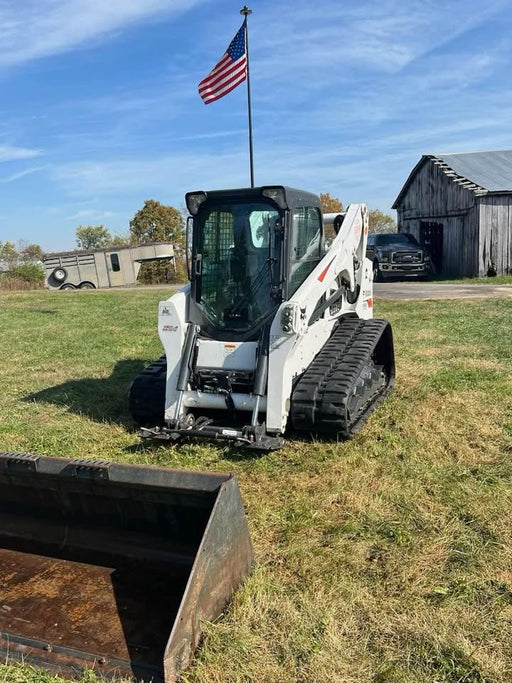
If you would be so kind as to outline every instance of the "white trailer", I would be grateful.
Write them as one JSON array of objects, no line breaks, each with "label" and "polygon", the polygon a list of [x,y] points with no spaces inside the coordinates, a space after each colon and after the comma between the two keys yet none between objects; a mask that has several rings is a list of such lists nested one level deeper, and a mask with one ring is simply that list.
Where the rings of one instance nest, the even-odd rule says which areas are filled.
[{"label": "white trailer", "polygon": [[174,263],[174,252],[173,245],[169,242],[155,242],[141,245],[123,246],[114,248],[59,252],[45,254],[43,260],[46,276],[46,286],[52,290],[90,289],[129,286],[136,283],[141,264],[148,261],[170,260]]}]

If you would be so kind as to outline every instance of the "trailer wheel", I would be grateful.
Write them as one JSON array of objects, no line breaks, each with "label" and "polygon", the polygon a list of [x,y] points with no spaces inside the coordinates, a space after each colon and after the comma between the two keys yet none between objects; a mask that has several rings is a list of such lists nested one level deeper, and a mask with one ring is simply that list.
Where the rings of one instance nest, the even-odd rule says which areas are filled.
[{"label": "trailer wheel", "polygon": [[61,267],[57,268],[56,267],[52,273],[52,276],[56,281],[60,283],[65,281],[67,277],[67,270]]},{"label": "trailer wheel", "polygon": [[79,289],[88,290],[94,289],[96,288],[94,284],[92,282],[84,281],[79,284]]},{"label": "trailer wheel", "polygon": [[70,283],[66,283],[60,287],[60,290],[72,290],[76,289],[76,286]]}]

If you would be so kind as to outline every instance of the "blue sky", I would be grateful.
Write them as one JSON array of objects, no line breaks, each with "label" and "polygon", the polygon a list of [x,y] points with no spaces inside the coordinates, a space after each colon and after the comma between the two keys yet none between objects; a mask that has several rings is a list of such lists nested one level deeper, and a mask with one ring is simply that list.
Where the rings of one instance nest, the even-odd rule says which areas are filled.
[{"label": "blue sky", "polygon": [[[0,0],[0,241],[27,239],[49,251],[74,248],[77,225],[102,223],[113,233],[127,233],[129,220],[149,197],[182,209],[187,190],[247,186],[249,182],[245,84],[215,103],[203,105],[196,86],[222,55],[242,21],[239,11],[243,3],[230,0]],[[508,0],[369,0],[353,1],[253,0],[249,24],[256,184],[286,184],[339,197],[345,204],[356,200],[388,212],[407,175],[423,153],[512,148],[512,98],[511,81],[512,3]]]}]

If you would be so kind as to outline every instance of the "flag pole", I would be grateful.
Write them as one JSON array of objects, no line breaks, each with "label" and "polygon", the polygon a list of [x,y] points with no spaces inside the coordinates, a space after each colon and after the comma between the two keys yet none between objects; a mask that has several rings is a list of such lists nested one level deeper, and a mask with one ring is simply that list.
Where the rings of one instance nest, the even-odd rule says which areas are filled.
[{"label": "flag pole", "polygon": [[240,11],[240,14],[244,15],[245,36],[246,46],[247,70],[247,88],[248,110],[249,147],[250,167],[251,188],[254,188],[254,173],[253,150],[252,119],[251,100],[250,81],[249,58],[249,48],[248,27],[247,18],[253,11],[245,5]]}]

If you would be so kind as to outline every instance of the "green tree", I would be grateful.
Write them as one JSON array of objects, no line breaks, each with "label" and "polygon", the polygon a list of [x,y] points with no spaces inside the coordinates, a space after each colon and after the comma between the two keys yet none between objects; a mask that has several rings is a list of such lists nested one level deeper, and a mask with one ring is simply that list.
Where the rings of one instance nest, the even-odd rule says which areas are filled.
[{"label": "green tree", "polygon": [[33,263],[38,261],[42,261],[43,255],[43,251],[39,244],[32,244],[27,242],[21,239],[18,243],[18,250],[21,256],[21,260],[25,263]]},{"label": "green tree", "polygon": [[384,213],[377,209],[373,209],[369,211],[369,233],[382,233],[397,232],[397,226],[396,222],[392,216]]},{"label": "green tree", "polygon": [[12,280],[20,281],[28,286],[35,288],[41,288],[44,286],[45,278],[45,272],[42,264],[26,262],[19,265],[15,265],[10,271],[9,276]]},{"label": "green tree", "polygon": [[338,213],[343,211],[343,206],[340,200],[336,198],[331,197],[329,193],[320,193],[319,196],[323,213]]},{"label": "green tree", "polygon": [[116,234],[111,237],[108,247],[117,247],[128,246],[130,243],[130,237]]},{"label": "green tree", "polygon": [[179,281],[183,282],[186,278],[186,271],[184,258],[185,242],[184,220],[181,211],[171,206],[166,206],[155,200],[151,199],[145,201],[144,205],[134,216],[130,223],[130,232],[131,242],[137,244],[156,241],[167,241],[172,242],[175,254],[175,266],[167,262],[161,263],[147,263],[142,265],[139,277],[140,282],[151,283]]},{"label": "green tree", "polygon": [[91,226],[85,226],[81,225],[76,230],[76,239],[78,248],[84,250],[108,247],[112,241],[112,237],[109,231],[103,225]]},{"label": "green tree", "polygon": [[0,260],[6,263],[9,268],[11,268],[16,265],[19,260],[19,254],[14,243],[7,241],[4,243],[0,242]]}]

